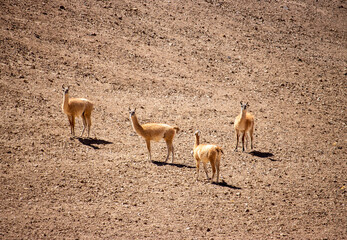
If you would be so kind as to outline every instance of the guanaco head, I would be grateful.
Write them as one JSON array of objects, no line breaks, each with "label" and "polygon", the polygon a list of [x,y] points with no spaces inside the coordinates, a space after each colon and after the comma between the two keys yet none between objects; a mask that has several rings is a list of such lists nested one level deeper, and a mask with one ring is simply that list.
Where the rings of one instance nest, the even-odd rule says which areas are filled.
[{"label": "guanaco head", "polygon": [[66,86],[62,85],[62,89],[64,94],[68,94],[69,88],[69,86],[65,87]]},{"label": "guanaco head", "polygon": [[135,115],[136,108],[133,110],[130,109],[130,106],[129,108],[128,111],[129,109],[130,118]]},{"label": "guanaco head", "polygon": [[198,131],[195,131],[194,135],[195,133],[195,136],[200,137],[201,133],[200,130],[196,130]]},{"label": "guanaco head", "polygon": [[242,111],[247,109],[249,106],[248,102],[245,104],[242,103],[242,100],[240,103],[241,107],[241,109]]}]

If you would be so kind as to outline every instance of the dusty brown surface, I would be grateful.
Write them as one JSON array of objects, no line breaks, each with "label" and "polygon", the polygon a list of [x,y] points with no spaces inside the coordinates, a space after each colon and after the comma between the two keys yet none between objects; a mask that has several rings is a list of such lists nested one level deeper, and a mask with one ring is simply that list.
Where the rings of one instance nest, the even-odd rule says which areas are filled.
[{"label": "dusty brown surface", "polygon": [[[347,5],[345,1],[214,1],[129,1],[4,1],[0,2],[0,73],[1,77],[0,173],[1,186],[0,207],[0,239],[88,239],[92,238],[121,239],[346,239],[346,145]],[[164,142],[152,144],[154,163],[147,162],[147,153],[144,141],[133,132],[128,116],[128,107],[136,107],[140,122],[160,122],[179,126],[181,130],[174,140],[176,163],[165,165],[166,147]],[[91,139],[71,139],[67,117],[61,112],[62,84],[71,85],[71,96],[88,98],[95,103]],[[222,158],[221,171],[223,184],[209,184],[201,170],[200,181],[195,182],[195,163],[190,153],[194,142],[193,131],[201,129],[203,143],[217,143],[223,147],[225,154]],[[255,116],[255,152],[234,152],[235,143],[233,121],[239,111],[239,100],[249,101],[251,111]],[[77,119],[76,132],[81,132],[82,120]]]}]

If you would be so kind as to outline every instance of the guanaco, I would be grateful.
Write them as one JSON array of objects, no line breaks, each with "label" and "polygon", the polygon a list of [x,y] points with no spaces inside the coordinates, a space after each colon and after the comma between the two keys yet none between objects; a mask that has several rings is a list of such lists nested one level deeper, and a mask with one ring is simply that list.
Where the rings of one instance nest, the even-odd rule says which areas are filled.
[{"label": "guanaco", "polygon": [[212,169],[212,173],[211,182],[212,184],[216,171],[217,173],[217,178],[216,176],[217,183],[219,182],[220,166],[221,154],[222,156],[223,152],[222,148],[216,145],[214,145],[200,144],[200,137],[201,133],[198,129],[195,133],[195,142],[193,150],[193,155],[196,161],[197,172],[196,175],[196,179],[198,182],[199,173],[199,169],[200,161],[202,161],[206,175],[207,179],[209,179],[208,174],[207,167],[207,163],[210,162]]},{"label": "guanaco", "polygon": [[253,142],[254,122],[254,116],[250,113],[247,112],[247,109],[249,106],[248,102],[245,104],[242,103],[242,101],[240,102],[241,106],[241,111],[239,115],[235,118],[234,127],[235,128],[236,144],[235,151],[239,150],[238,149],[239,136],[242,134],[242,150],[245,151],[245,149],[244,144],[246,135],[249,134],[251,143],[251,149],[253,149]]},{"label": "guanaco", "polygon": [[86,127],[87,127],[88,135],[89,138],[91,123],[91,115],[93,108],[93,103],[90,101],[86,99],[82,98],[69,98],[69,87],[64,87],[64,85],[62,86],[63,90],[63,101],[62,108],[63,112],[67,115],[69,122],[71,130],[71,134],[75,137],[75,130],[74,132],[75,124],[75,118],[77,117],[81,117],[83,122],[83,129],[81,134],[81,138],[82,137]]},{"label": "guanaco", "polygon": [[137,134],[145,139],[149,155],[148,156],[148,160],[152,162],[151,155],[151,146],[150,144],[151,140],[158,142],[162,139],[164,139],[167,145],[168,152],[167,155],[165,162],[167,162],[171,151],[172,155],[172,162],[174,162],[174,153],[173,140],[175,135],[179,130],[180,129],[176,126],[173,127],[166,124],[153,123],[149,123],[141,125],[139,123],[137,117],[135,113],[136,109],[132,110],[129,107],[130,120],[132,124],[133,129],[135,130]]}]

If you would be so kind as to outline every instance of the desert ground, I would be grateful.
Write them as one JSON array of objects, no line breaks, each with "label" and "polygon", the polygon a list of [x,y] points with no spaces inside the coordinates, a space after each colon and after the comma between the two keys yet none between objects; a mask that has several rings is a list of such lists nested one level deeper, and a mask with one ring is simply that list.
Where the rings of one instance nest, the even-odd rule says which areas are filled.
[{"label": "desert ground", "polygon": [[[0,121],[0,239],[347,239],[347,160],[346,156],[347,130],[346,104],[347,90],[347,2],[343,0],[294,0],[290,1],[262,0],[193,0],[189,1],[169,0],[140,1],[122,0],[21,1],[3,0],[0,4]],[[147,160],[148,155],[145,140],[136,134],[129,119],[129,108],[134,109],[140,123],[164,123],[181,128],[174,138],[175,162],[165,162],[167,151],[165,142],[152,142],[152,162]],[[192,154],[195,130],[201,130],[201,143],[217,144],[223,148],[220,183],[212,183],[207,179],[202,168],[196,181],[196,164]],[[67,116],[62,111],[62,84],[70,86],[70,97],[88,98],[94,105],[90,138],[79,136],[83,126],[81,118],[76,119],[76,137],[72,137]],[[249,111],[255,116],[254,150],[234,151],[236,143],[234,125],[235,118],[240,112],[240,101],[249,103]]]}]

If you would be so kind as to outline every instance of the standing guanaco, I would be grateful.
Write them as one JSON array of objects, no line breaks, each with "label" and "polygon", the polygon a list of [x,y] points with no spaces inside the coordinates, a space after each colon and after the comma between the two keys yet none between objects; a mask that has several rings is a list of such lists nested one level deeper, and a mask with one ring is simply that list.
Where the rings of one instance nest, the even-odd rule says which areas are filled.
[{"label": "standing guanaco", "polygon": [[173,127],[166,124],[153,123],[149,123],[141,125],[139,123],[137,117],[135,113],[136,109],[132,110],[129,107],[130,120],[132,124],[133,128],[136,132],[139,135],[145,139],[149,155],[148,158],[150,162],[151,160],[151,154],[150,141],[153,140],[157,142],[158,142],[162,139],[164,139],[167,145],[168,153],[165,161],[166,163],[168,159],[171,151],[172,155],[172,162],[174,162],[174,153],[173,140],[176,133],[178,132],[179,128],[175,126]]},{"label": "standing guanaco", "polygon": [[75,130],[74,132],[75,122],[75,118],[77,117],[81,117],[83,121],[83,129],[81,134],[81,138],[82,137],[86,127],[87,127],[88,135],[89,138],[91,123],[91,115],[93,108],[93,103],[90,101],[86,99],[82,98],[69,98],[69,87],[64,87],[64,85],[62,86],[63,90],[63,98],[62,111],[68,116],[69,124],[70,122],[71,133],[74,137],[75,135]]},{"label": "standing guanaco", "polygon": [[195,142],[193,150],[193,154],[196,161],[197,173],[196,180],[198,180],[199,174],[199,169],[200,161],[202,161],[206,175],[207,179],[209,179],[207,169],[207,163],[210,162],[212,169],[212,174],[211,181],[212,183],[216,172],[217,170],[217,178],[216,176],[217,183],[219,182],[220,166],[221,155],[223,152],[222,148],[216,145],[214,145],[200,144],[200,135],[201,133],[198,129],[195,133]]},{"label": "standing guanaco", "polygon": [[247,132],[250,136],[251,144],[251,149],[253,149],[253,142],[254,122],[254,116],[250,113],[247,112],[247,107],[249,107],[249,103],[243,104],[241,100],[240,105],[241,103],[241,111],[239,115],[235,118],[234,129],[235,127],[236,144],[235,151],[237,151],[239,139],[240,134],[242,134],[242,150],[245,151],[244,143]]}]

